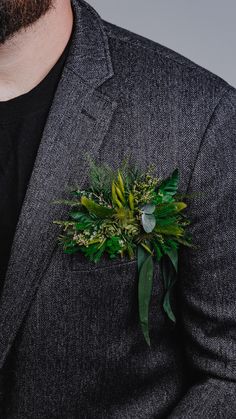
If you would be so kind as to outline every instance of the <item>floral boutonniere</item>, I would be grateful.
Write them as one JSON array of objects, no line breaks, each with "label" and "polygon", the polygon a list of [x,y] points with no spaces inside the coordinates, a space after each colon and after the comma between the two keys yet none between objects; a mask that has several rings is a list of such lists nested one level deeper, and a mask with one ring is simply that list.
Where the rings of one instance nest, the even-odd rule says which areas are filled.
[{"label": "floral boutonniere", "polygon": [[[152,175],[153,166],[149,166],[147,172],[143,173],[135,166],[129,166],[126,161],[119,170],[113,171],[111,167],[105,164],[99,166],[90,161],[90,187],[84,190],[74,190],[70,193],[75,197],[70,201],[56,201],[71,206],[67,220],[53,221],[61,226],[63,232],[58,239],[65,253],[83,252],[91,261],[98,262],[105,252],[113,259],[127,255],[129,259],[136,258],[138,270],[138,301],[140,325],[146,341],[150,347],[148,317],[153,279],[153,262],[154,258],[160,263],[165,289],[163,308],[169,318],[174,322],[177,322],[170,303],[170,292],[175,282],[178,269],[178,251],[179,245],[195,247],[191,242],[191,236],[187,233],[186,228],[190,221],[183,212],[187,205],[179,199],[177,193],[179,178],[179,172],[176,168],[168,179],[162,180]],[[164,255],[169,264],[163,263]]]}]

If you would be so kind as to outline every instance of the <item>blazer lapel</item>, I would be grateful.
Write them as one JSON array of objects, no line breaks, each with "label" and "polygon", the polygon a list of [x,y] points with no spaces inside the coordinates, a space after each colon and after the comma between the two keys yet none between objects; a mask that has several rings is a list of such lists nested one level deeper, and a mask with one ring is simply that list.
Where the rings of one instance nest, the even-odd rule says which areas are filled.
[{"label": "blazer lapel", "polygon": [[95,159],[108,128],[114,111],[117,104],[109,98],[97,93],[96,88],[113,75],[107,40],[99,16],[86,3],[76,0],[71,0],[74,13],[74,29],[71,47],[53,101],[44,130],[37,156],[17,226],[0,304],[0,368],[2,367],[26,312],[39,285],[57,243],[58,230],[52,221],[62,217],[66,207],[51,204],[56,199],[61,199],[67,188],[76,178],[78,186],[84,186],[88,178],[88,171],[85,157],[87,152]]}]

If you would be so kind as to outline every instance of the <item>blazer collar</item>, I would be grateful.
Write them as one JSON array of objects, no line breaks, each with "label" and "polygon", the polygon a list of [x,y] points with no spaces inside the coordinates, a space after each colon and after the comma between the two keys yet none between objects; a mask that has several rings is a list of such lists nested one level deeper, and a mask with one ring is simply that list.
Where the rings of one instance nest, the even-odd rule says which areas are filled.
[{"label": "blazer collar", "polygon": [[66,66],[78,75],[83,80],[91,86],[96,87],[98,86],[113,75],[113,71],[107,36],[104,29],[101,18],[95,10],[83,0],[72,0],[71,2],[75,18],[74,21],[74,34],[69,56],[67,60]]},{"label": "blazer collar", "polygon": [[54,98],[50,109],[18,222],[12,247],[11,254],[0,303],[0,369],[4,364],[5,360],[20,326],[50,262],[51,257],[57,243],[58,230],[52,220],[64,218],[68,208],[52,204],[52,200],[64,198],[63,194],[75,179],[79,187],[83,187],[88,178],[88,171],[85,157],[88,152],[95,160],[110,124],[117,103],[103,94],[97,92],[96,88],[113,75],[112,65],[107,39],[100,16],[84,1],[72,0],[72,4],[74,15],[74,28],[70,48]]}]

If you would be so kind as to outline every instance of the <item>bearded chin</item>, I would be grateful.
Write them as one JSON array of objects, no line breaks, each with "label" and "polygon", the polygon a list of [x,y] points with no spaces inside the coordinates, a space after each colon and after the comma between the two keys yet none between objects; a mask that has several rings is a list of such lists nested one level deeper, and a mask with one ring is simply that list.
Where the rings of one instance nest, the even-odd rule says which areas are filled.
[{"label": "bearded chin", "polygon": [[22,29],[30,26],[38,20],[42,16],[46,14],[53,6],[54,0],[0,0],[0,44],[3,44],[14,35]]}]

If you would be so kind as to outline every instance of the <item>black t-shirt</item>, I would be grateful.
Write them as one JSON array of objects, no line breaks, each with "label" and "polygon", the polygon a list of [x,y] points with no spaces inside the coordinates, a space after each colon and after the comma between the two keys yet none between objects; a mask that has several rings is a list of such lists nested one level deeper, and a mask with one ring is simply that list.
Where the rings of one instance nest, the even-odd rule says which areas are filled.
[{"label": "black t-shirt", "polygon": [[71,37],[63,52],[54,66],[42,81],[30,91],[7,101],[0,101],[0,197],[0,289],[3,284],[10,255],[11,248],[17,223],[31,174],[43,131],[52,102],[61,74],[70,45]]}]

